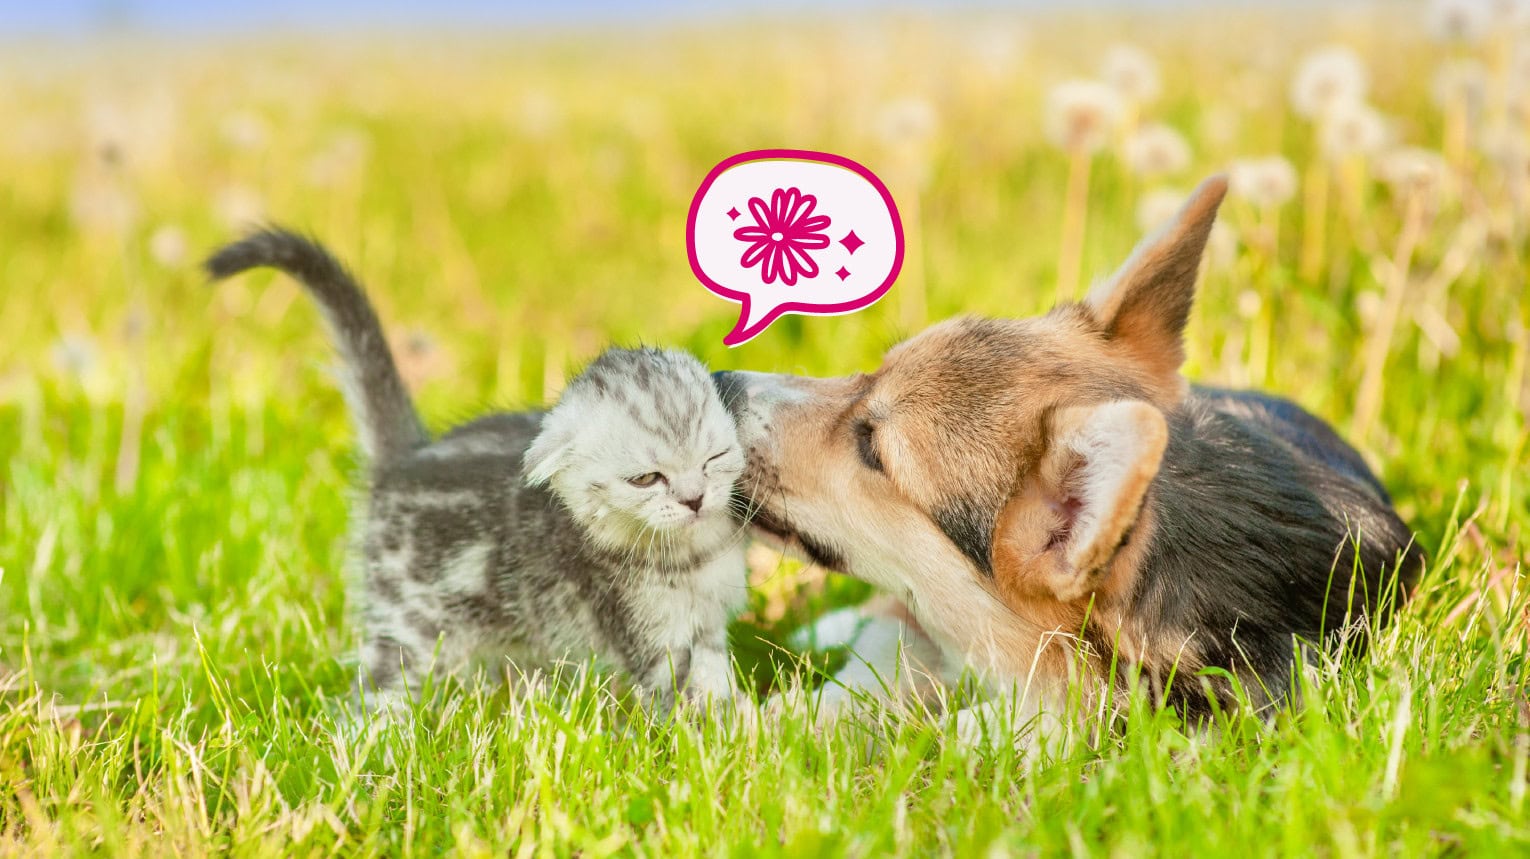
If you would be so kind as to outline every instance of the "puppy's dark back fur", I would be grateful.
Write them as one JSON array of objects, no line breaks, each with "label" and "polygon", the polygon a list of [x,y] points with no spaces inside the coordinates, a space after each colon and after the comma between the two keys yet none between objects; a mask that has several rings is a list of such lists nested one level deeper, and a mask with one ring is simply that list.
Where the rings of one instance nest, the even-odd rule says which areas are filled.
[{"label": "puppy's dark back fur", "polygon": [[1157,526],[1131,600],[1141,616],[1155,616],[1162,628],[1191,634],[1193,664],[1181,665],[1168,698],[1188,712],[1202,711],[1209,702],[1199,684],[1185,674],[1203,665],[1231,668],[1245,681],[1260,684],[1255,696],[1279,700],[1289,688],[1293,638],[1330,649],[1342,641],[1354,649],[1365,646],[1365,622],[1383,623],[1417,579],[1423,556],[1381,485],[1358,454],[1322,422],[1289,401],[1257,393],[1195,388],[1169,419],[1169,443],[1152,490]]}]

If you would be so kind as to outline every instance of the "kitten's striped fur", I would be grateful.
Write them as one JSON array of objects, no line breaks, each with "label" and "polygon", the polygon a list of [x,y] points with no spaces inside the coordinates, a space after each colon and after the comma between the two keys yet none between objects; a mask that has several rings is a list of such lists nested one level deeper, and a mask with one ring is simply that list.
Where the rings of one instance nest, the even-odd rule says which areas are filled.
[{"label": "kitten's striped fur", "polygon": [[365,636],[361,664],[372,704],[396,705],[433,668],[456,673],[482,662],[509,662],[524,672],[590,656],[624,673],[662,710],[682,695],[728,697],[733,685],[725,627],[744,600],[746,587],[740,529],[730,510],[732,487],[744,464],[734,421],[702,365],[686,352],[646,349],[609,349],[571,382],[551,411],[488,415],[432,440],[417,417],[369,300],[345,268],[314,240],[272,228],[223,248],[206,265],[220,279],[260,265],[279,269],[298,279],[321,307],[342,358],[342,382],[370,467],[370,489],[361,535]]}]

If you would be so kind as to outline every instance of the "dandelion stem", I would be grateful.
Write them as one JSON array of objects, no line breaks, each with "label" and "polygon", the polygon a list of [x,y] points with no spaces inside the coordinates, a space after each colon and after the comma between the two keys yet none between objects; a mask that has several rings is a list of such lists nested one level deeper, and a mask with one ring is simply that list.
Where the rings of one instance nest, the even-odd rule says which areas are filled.
[{"label": "dandelion stem", "polygon": [[1059,303],[1074,300],[1077,296],[1078,281],[1080,276],[1091,164],[1092,156],[1081,148],[1075,148],[1071,153],[1062,228],[1055,301]]},{"label": "dandelion stem", "polygon": [[1383,304],[1363,358],[1363,374],[1357,398],[1353,421],[1353,433],[1356,439],[1364,439],[1369,433],[1379,413],[1384,386],[1384,369],[1399,320],[1410,274],[1412,259],[1423,230],[1425,215],[1423,194],[1410,195],[1385,289]]},{"label": "dandelion stem", "polygon": [[1327,205],[1329,194],[1329,169],[1326,162],[1315,160],[1309,168],[1305,185],[1306,197],[1304,208],[1303,233],[1299,272],[1304,281],[1315,282],[1322,271],[1326,248]]},{"label": "dandelion stem", "polygon": [[1446,160],[1453,167],[1459,168],[1464,166],[1467,158],[1468,130],[1467,112],[1461,98],[1451,98],[1446,105],[1444,139],[1442,144]]}]

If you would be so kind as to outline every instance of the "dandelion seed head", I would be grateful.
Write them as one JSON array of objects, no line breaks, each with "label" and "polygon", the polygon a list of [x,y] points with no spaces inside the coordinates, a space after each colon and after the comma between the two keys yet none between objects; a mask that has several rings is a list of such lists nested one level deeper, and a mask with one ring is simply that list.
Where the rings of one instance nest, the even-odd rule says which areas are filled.
[{"label": "dandelion seed head", "polygon": [[1530,0],[1490,0],[1489,4],[1494,22],[1501,26],[1509,28],[1523,28],[1530,25]]},{"label": "dandelion seed head", "polygon": [[1238,243],[1237,233],[1226,221],[1218,221],[1213,224],[1208,237],[1207,246],[1205,255],[1213,268],[1223,269],[1231,267],[1237,257]]},{"label": "dandelion seed head", "polygon": [[120,93],[91,101],[85,108],[82,123],[86,147],[90,157],[101,165],[132,170],[153,170],[173,163],[177,135],[180,125],[176,101],[166,90],[156,89],[145,92]]},{"label": "dandelion seed head", "polygon": [[913,145],[922,145],[933,137],[938,127],[938,117],[934,106],[927,100],[914,96],[904,96],[888,101],[879,107],[874,118],[874,132],[885,144],[890,146]]},{"label": "dandelion seed head", "polygon": [[1371,155],[1381,150],[1390,139],[1390,129],[1384,117],[1371,106],[1361,103],[1352,103],[1336,107],[1324,117],[1320,130],[1320,143],[1325,156],[1333,160],[1355,155]]},{"label": "dandelion seed head", "polygon": [[1103,59],[1100,70],[1101,78],[1115,90],[1127,102],[1140,105],[1150,103],[1158,97],[1161,91],[1161,82],[1158,65],[1154,58],[1142,49],[1126,44],[1117,44],[1108,49]]},{"label": "dandelion seed head", "polygon": [[987,76],[996,79],[1006,78],[1012,75],[1023,54],[1024,35],[1011,27],[999,24],[977,28],[971,32],[966,45],[968,55],[977,67]]},{"label": "dandelion seed head", "polygon": [[56,368],[69,375],[79,378],[88,373],[97,363],[98,350],[93,339],[83,334],[68,334],[56,341],[50,349],[50,356]]},{"label": "dandelion seed head", "polygon": [[1495,2],[1491,0],[1432,0],[1426,12],[1426,24],[1432,37],[1443,42],[1477,43],[1486,37],[1493,27],[1495,16]]},{"label": "dandelion seed head", "polygon": [[1477,138],[1478,146],[1482,154],[1495,164],[1506,174],[1520,178],[1530,177],[1530,143],[1527,143],[1524,130],[1515,123],[1497,123],[1488,126],[1481,131]]},{"label": "dandelion seed head", "polygon": [[1127,137],[1123,144],[1123,156],[1130,169],[1139,176],[1149,177],[1180,172],[1190,165],[1191,150],[1184,136],[1169,126],[1159,123],[1150,123],[1139,128]]},{"label": "dandelion seed head", "polygon": [[218,218],[230,229],[239,230],[246,229],[263,219],[265,210],[264,202],[258,192],[246,186],[238,185],[230,185],[222,188],[215,193],[213,201],[213,209]]},{"label": "dandelion seed head", "polygon": [[1069,152],[1091,154],[1104,147],[1121,122],[1124,109],[1117,91],[1107,84],[1090,80],[1072,80],[1057,85],[1048,93],[1044,125],[1046,134],[1051,142]]},{"label": "dandelion seed head", "polygon": [[183,229],[173,224],[158,226],[150,236],[148,245],[151,258],[160,265],[166,268],[175,268],[184,262],[188,251],[188,242]]},{"label": "dandelion seed head", "polygon": [[123,185],[112,176],[90,175],[77,181],[71,193],[69,207],[71,219],[76,227],[82,231],[115,234],[124,233],[136,223],[140,212],[138,201]]},{"label": "dandelion seed head", "polygon": [[1290,161],[1279,155],[1261,157],[1236,161],[1229,168],[1229,193],[1262,208],[1276,207],[1290,200],[1297,191],[1297,174]]},{"label": "dandelion seed head", "polygon": [[1263,304],[1261,295],[1256,290],[1246,289],[1238,294],[1236,307],[1238,315],[1245,319],[1253,319],[1258,316]]},{"label": "dandelion seed head", "polygon": [[240,110],[225,115],[220,123],[220,132],[225,142],[234,149],[244,151],[255,151],[264,147],[269,137],[269,131],[266,122],[256,113],[246,110]]},{"label": "dandelion seed head", "polygon": [[1383,154],[1377,161],[1377,176],[1390,187],[1393,193],[1401,200],[1419,199],[1428,209],[1438,206],[1453,190],[1453,178],[1448,164],[1440,153],[1419,147],[1409,146],[1396,148]]},{"label": "dandelion seed head", "polygon": [[344,180],[354,178],[364,169],[371,150],[371,139],[366,133],[354,128],[336,134],[325,147],[309,159],[307,166],[307,179],[312,186],[324,188],[332,187]]},{"label": "dandelion seed head", "polygon": [[1356,313],[1363,325],[1368,328],[1374,326],[1380,315],[1383,303],[1383,298],[1377,290],[1365,290],[1358,293],[1355,298],[1355,307]]},{"label": "dandelion seed head", "polygon": [[1153,232],[1171,221],[1186,201],[1187,195],[1183,192],[1171,189],[1155,189],[1143,195],[1138,204],[1136,211],[1136,220],[1139,230],[1145,233]]},{"label": "dandelion seed head", "polygon": [[1475,59],[1467,58],[1448,61],[1437,69],[1431,81],[1431,94],[1436,105],[1447,109],[1457,107],[1464,108],[1469,116],[1475,117],[1481,113],[1486,103],[1490,76],[1485,64]]},{"label": "dandelion seed head", "polygon": [[1365,65],[1353,50],[1344,46],[1329,46],[1307,54],[1298,64],[1292,82],[1290,95],[1293,107],[1301,116],[1317,119],[1341,105],[1363,101],[1368,90],[1369,80]]},{"label": "dandelion seed head", "polygon": [[534,139],[545,139],[557,132],[562,123],[563,117],[562,107],[557,100],[544,91],[532,91],[525,94],[520,100],[513,121],[525,135]]}]

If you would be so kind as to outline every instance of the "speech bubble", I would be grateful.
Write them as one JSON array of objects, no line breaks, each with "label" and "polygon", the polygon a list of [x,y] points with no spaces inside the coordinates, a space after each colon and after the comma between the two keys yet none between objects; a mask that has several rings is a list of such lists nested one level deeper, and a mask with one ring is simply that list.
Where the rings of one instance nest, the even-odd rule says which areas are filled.
[{"label": "speech bubble", "polygon": [[784,314],[843,315],[871,306],[889,290],[901,270],[906,249],[899,211],[884,183],[864,166],[844,156],[807,150],[769,149],[740,153],[721,162],[708,173],[692,200],[687,223],[687,245],[692,272],[712,294],[742,305],[738,322],[722,341],[731,347],[747,342]]}]

